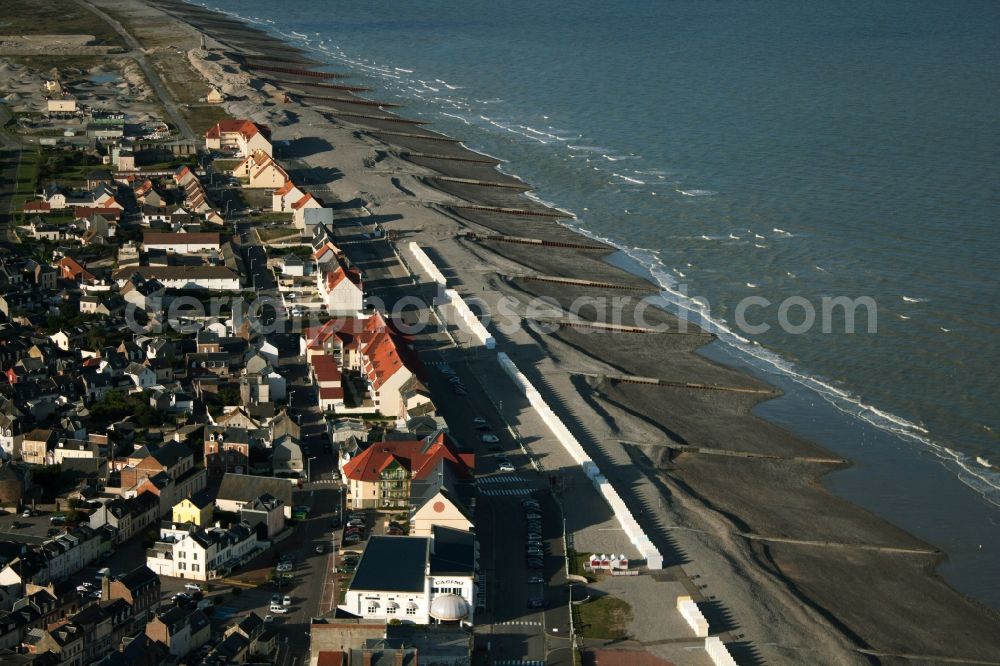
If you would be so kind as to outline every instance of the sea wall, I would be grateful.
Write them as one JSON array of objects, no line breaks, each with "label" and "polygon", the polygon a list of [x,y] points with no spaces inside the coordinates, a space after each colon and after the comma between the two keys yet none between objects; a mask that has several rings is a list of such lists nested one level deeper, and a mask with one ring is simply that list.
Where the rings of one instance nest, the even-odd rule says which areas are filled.
[{"label": "sea wall", "polygon": [[737,664],[730,654],[724,643],[716,636],[705,638],[705,649],[712,661],[717,666],[737,666]]},{"label": "sea wall", "polygon": [[439,284],[442,288],[446,287],[446,280],[444,276],[425,252],[416,242],[410,242],[409,247],[410,251],[422,270],[429,276],[431,280]]},{"label": "sea wall", "polygon": [[677,609],[698,637],[708,638],[709,626],[707,621],[695,602],[687,595],[677,597]]},{"label": "sea wall", "polygon": [[497,357],[502,368],[524,395],[564,449],[583,470],[594,485],[596,489],[609,504],[617,520],[650,569],[663,569],[663,557],[642,530],[622,499],[612,485],[601,473],[599,468],[585,451],[579,442],[548,405],[537,390],[504,352],[498,352]]},{"label": "sea wall", "polygon": [[469,333],[488,349],[493,349],[496,341],[459,293],[452,289],[444,289],[444,299],[442,305],[451,307],[456,316],[456,323],[460,329]]}]

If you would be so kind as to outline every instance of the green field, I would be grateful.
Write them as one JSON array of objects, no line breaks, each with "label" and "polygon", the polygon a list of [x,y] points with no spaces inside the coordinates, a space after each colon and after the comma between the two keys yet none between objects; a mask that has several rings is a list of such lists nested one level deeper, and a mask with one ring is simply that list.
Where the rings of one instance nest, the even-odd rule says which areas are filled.
[{"label": "green field", "polygon": [[627,625],[632,616],[631,607],[626,602],[611,596],[604,596],[573,607],[574,616],[577,634],[583,637],[610,640],[619,640],[627,637]]}]

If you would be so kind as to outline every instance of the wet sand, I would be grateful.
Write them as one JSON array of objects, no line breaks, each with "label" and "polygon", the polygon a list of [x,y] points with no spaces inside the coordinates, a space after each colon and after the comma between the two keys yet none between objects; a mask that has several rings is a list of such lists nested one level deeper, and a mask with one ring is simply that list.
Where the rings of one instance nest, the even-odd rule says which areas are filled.
[{"label": "wet sand", "polygon": [[[933,571],[943,556],[936,549],[865,510],[827,492],[819,478],[845,464],[825,450],[751,414],[753,406],[775,394],[767,384],[698,355],[697,350],[712,339],[690,326],[687,334],[588,333],[586,328],[562,328],[540,335],[517,316],[509,333],[498,335],[498,343],[536,383],[626,499],[667,560],[710,581],[726,626],[712,626],[741,638],[750,659],[766,663],[939,663],[943,659],[1000,663],[1000,616],[951,589]],[[583,249],[467,239],[465,234],[513,236],[601,248],[545,214],[559,214],[522,195],[519,180],[496,171],[496,160],[473,153],[429,127],[398,122],[406,110],[381,109],[350,101],[352,92],[309,87],[309,78],[249,69],[257,83],[228,109],[273,125],[276,140],[317,136],[333,147],[301,158],[319,173],[336,172],[321,188],[327,201],[362,199],[404,243],[413,240],[430,249],[457,289],[495,303],[504,296],[524,303],[533,297],[546,297],[565,308],[579,296],[640,298],[657,292],[656,286],[605,261],[616,249]],[[234,20],[176,2],[159,4],[223,42],[223,56],[291,68],[314,62],[308,55]],[[710,384],[744,391],[708,390],[620,382],[608,377],[633,374],[680,383]],[[629,286],[625,291],[535,280],[535,276],[553,276]],[[264,81],[291,94],[297,102],[279,106],[254,88]],[[644,324],[665,323],[675,332],[679,323],[667,312],[646,309]],[[469,207],[527,210],[535,215],[490,212]],[[636,324],[632,311],[626,307],[624,324]],[[447,179],[491,182],[486,185]]]}]

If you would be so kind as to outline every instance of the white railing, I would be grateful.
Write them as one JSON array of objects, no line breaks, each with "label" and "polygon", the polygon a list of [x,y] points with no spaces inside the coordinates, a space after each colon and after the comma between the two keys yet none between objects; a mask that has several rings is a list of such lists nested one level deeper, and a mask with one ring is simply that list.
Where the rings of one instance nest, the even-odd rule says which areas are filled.
[{"label": "white railing", "polygon": [[442,288],[446,286],[446,279],[430,258],[416,242],[410,242],[409,248],[421,269],[427,273],[431,280],[439,284]]}]

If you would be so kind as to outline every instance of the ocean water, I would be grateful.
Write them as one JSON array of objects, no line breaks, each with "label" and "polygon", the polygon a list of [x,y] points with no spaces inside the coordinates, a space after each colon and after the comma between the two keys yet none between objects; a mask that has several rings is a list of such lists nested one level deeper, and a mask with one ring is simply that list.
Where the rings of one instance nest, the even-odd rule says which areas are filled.
[{"label": "ocean water", "polygon": [[[1000,4],[984,0],[955,3],[894,0],[873,4],[662,0],[621,3],[552,0],[383,2],[212,0],[203,5],[238,15],[286,36],[374,88],[373,97],[406,104],[403,115],[433,121],[433,128],[464,140],[469,146],[505,160],[502,168],[536,185],[536,196],[578,215],[572,225],[623,248],[623,260],[659,279],[666,300],[718,333],[723,343],[705,353],[748,368],[785,388],[791,396],[762,406],[758,412],[857,460],[856,469],[827,478],[830,486],[944,548],[951,557],[943,571],[960,589],[1000,607],[1000,318],[998,194],[1000,179]],[[870,298],[877,308],[876,332],[869,333],[867,311],[860,308],[853,335],[836,311],[823,331],[823,297]],[[814,310],[817,322],[805,332],[782,330],[779,308],[786,301],[791,324],[802,323],[805,307]],[[762,298],[745,311],[751,324],[769,324],[769,330],[750,332],[737,327],[738,308],[747,297]]]}]

